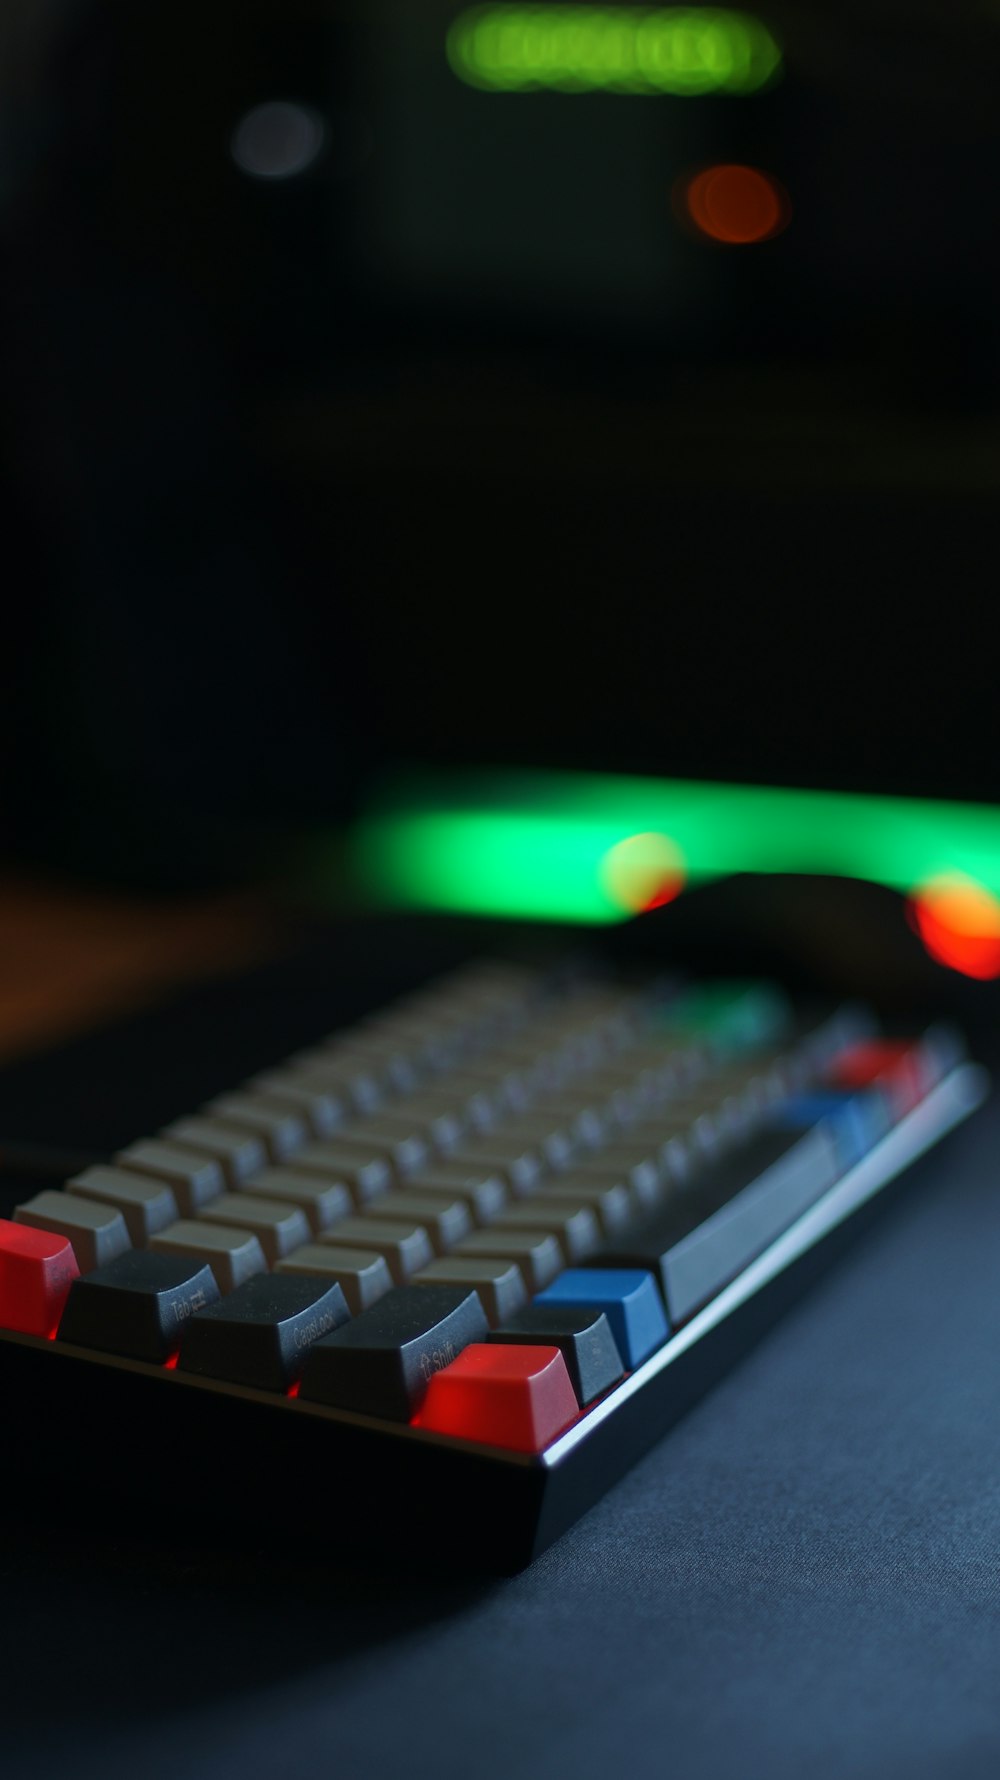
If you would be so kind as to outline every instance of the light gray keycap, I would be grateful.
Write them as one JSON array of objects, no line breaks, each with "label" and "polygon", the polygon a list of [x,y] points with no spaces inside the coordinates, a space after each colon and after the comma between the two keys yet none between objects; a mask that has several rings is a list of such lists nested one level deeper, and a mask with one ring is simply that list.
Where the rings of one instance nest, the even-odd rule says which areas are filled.
[{"label": "light gray keycap", "polygon": [[306,1087],[329,1092],[357,1112],[362,1114],[372,1111],[384,1101],[386,1090],[375,1070],[369,1068],[363,1060],[342,1056],[340,1060],[326,1047],[313,1047],[294,1054],[282,1067],[281,1074],[294,1077]]},{"label": "light gray keycap", "polygon": [[367,1208],[366,1216],[374,1219],[415,1220],[427,1231],[436,1254],[446,1253],[472,1232],[473,1224],[469,1207],[463,1199],[419,1193],[408,1187],[390,1193]]},{"label": "light gray keycap", "polygon": [[264,1254],[257,1236],[251,1230],[215,1224],[200,1219],[179,1221],[151,1239],[149,1248],[160,1252],[195,1256],[210,1266],[221,1293],[227,1293],[252,1276],[267,1271]]},{"label": "light gray keycap", "polygon": [[278,1260],[309,1240],[310,1226],[304,1210],[293,1203],[242,1193],[222,1196],[198,1216],[215,1224],[251,1231],[257,1237],[268,1263],[273,1266]]},{"label": "light gray keycap", "polygon": [[405,1190],[448,1200],[459,1199],[467,1205],[474,1224],[487,1225],[509,1200],[509,1190],[505,1181],[499,1174],[475,1170],[466,1164],[450,1161],[439,1163],[410,1177]]},{"label": "light gray keycap", "polygon": [[532,1199],[509,1209],[499,1215],[490,1230],[500,1238],[509,1230],[533,1231],[551,1234],[558,1241],[564,1262],[571,1265],[580,1264],[596,1253],[602,1245],[598,1221],[591,1207],[571,1204],[561,1207],[545,1200]]},{"label": "light gray keycap", "polygon": [[612,1122],[605,1111],[593,1096],[582,1091],[569,1089],[561,1092],[559,1096],[540,1098],[532,1108],[531,1119],[550,1122],[554,1128],[564,1131],[576,1145],[584,1149],[596,1149],[607,1140],[612,1128]]},{"label": "light gray keycap", "polygon": [[284,1162],[308,1141],[309,1134],[305,1120],[296,1114],[277,1107],[268,1107],[263,1100],[249,1094],[232,1093],[217,1097],[202,1110],[206,1115],[238,1130],[244,1130],[260,1138],[271,1160],[278,1164]]},{"label": "light gray keycap", "polygon": [[45,1190],[14,1209],[14,1221],[65,1236],[71,1243],[80,1273],[86,1273],[113,1260],[131,1247],[127,1226],[120,1210],[92,1199],[71,1195],[55,1190]]},{"label": "light gray keycap", "polygon": [[426,1230],[414,1220],[384,1221],[371,1217],[356,1217],[341,1221],[330,1233],[328,1240],[337,1247],[368,1249],[384,1255],[395,1284],[405,1284],[414,1273],[431,1261],[433,1254],[431,1242]]},{"label": "light gray keycap", "polygon": [[627,1185],[633,1197],[636,1212],[657,1210],[667,1195],[670,1176],[655,1143],[630,1142],[606,1147],[596,1156],[579,1158],[572,1171],[573,1177],[589,1178],[597,1183],[609,1185],[621,1182]]},{"label": "light gray keycap", "polygon": [[[541,1155],[547,1168],[558,1171],[567,1168],[586,1147],[569,1125],[555,1116],[550,1118],[539,1114],[534,1108],[530,1114],[521,1115],[503,1126],[501,1134],[504,1144],[518,1144]],[[495,1141],[492,1137],[483,1142]]]},{"label": "light gray keycap", "polygon": [[534,1230],[506,1228],[501,1230],[495,1226],[475,1232],[463,1241],[454,1252],[455,1257],[494,1257],[508,1260],[520,1268],[526,1282],[532,1291],[539,1291],[562,1271],[564,1263],[559,1243],[554,1235]]},{"label": "light gray keycap", "polygon": [[495,1132],[479,1138],[466,1140],[448,1160],[451,1166],[462,1165],[470,1174],[474,1171],[499,1175],[516,1198],[531,1193],[540,1183],[549,1169],[539,1146],[525,1142],[520,1136],[511,1136],[506,1128],[502,1127]]},{"label": "light gray keycap", "polygon": [[240,1132],[216,1120],[192,1117],[178,1120],[164,1128],[161,1137],[182,1150],[194,1150],[217,1161],[230,1186],[238,1187],[241,1181],[265,1166],[267,1158],[262,1141],[248,1132]]},{"label": "light gray keycap", "polygon": [[245,1092],[261,1099],[267,1108],[280,1112],[289,1112],[305,1120],[313,1136],[322,1139],[332,1134],[344,1121],[351,1109],[345,1097],[334,1092],[331,1088],[307,1082],[293,1072],[278,1070],[264,1073],[253,1078],[245,1086]]},{"label": "light gray keycap", "polygon": [[393,1171],[385,1157],[361,1146],[349,1147],[333,1142],[309,1145],[297,1154],[292,1165],[292,1172],[318,1176],[328,1182],[340,1182],[348,1187],[355,1202],[361,1207],[394,1185]]},{"label": "light gray keycap", "polygon": [[430,1146],[422,1131],[409,1120],[404,1111],[401,1115],[379,1113],[369,1118],[349,1123],[337,1134],[336,1147],[350,1153],[381,1156],[389,1165],[397,1179],[403,1180],[429,1162]]},{"label": "light gray keycap", "polygon": [[412,1283],[416,1285],[453,1285],[464,1286],[477,1292],[490,1325],[496,1327],[526,1304],[528,1297],[520,1268],[515,1264],[501,1258],[452,1255],[435,1261],[415,1275]]},{"label": "light gray keycap", "polygon": [[573,1173],[557,1177],[548,1183],[528,1202],[520,1202],[523,1210],[551,1207],[556,1212],[586,1207],[594,1213],[606,1238],[620,1235],[635,1219],[635,1208],[632,1195],[624,1182],[614,1180],[609,1184]]},{"label": "light gray keycap", "polygon": [[133,1245],[144,1246],[154,1234],[176,1220],[178,1216],[178,1206],[173,1192],[166,1182],[116,1167],[94,1166],[75,1176],[67,1182],[66,1191],[116,1207],[123,1215]]},{"label": "light gray keycap", "polygon": [[393,1280],[385,1257],[376,1251],[338,1247],[330,1242],[307,1244],[279,1262],[275,1270],[279,1273],[302,1273],[333,1278],[340,1284],[352,1315],[357,1315],[392,1289]]},{"label": "light gray keycap", "polygon": [[353,1210],[353,1202],[348,1186],[339,1182],[328,1182],[303,1172],[294,1172],[290,1169],[267,1168],[241,1187],[242,1194],[284,1201],[303,1210],[314,1233],[318,1234],[329,1229],[340,1219],[350,1215]]},{"label": "light gray keycap", "polygon": [[118,1153],[116,1161],[131,1172],[149,1176],[166,1183],[174,1194],[181,1215],[189,1217],[224,1192],[226,1183],[224,1172],[218,1160],[210,1155],[199,1155],[172,1144],[153,1139],[138,1141]]}]

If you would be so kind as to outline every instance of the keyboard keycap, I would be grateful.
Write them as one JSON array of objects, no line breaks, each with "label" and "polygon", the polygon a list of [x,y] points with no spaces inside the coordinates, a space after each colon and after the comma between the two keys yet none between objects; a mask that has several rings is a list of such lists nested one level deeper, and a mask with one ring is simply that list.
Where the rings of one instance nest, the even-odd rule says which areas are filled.
[{"label": "keyboard keycap", "polygon": [[[267,1159],[263,1142],[249,1132],[241,1132],[214,1119],[192,1117],[180,1119],[164,1128],[161,1137],[183,1151],[193,1150],[216,1161],[229,1185],[237,1190],[242,1181],[265,1166]],[[137,1166],[136,1161],[129,1159],[128,1166]],[[131,1153],[126,1150],[122,1159],[129,1158]],[[177,1182],[167,1175],[176,1189]]]},{"label": "keyboard keycap", "polygon": [[278,1263],[276,1273],[305,1274],[333,1278],[340,1285],[352,1315],[357,1315],[375,1303],[394,1287],[385,1256],[373,1251],[338,1247],[331,1243],[309,1243]]},{"label": "keyboard keycap", "polygon": [[165,1183],[172,1193],[181,1216],[189,1217],[223,1193],[226,1185],[226,1174],[219,1160],[211,1155],[192,1153],[179,1146],[157,1140],[141,1140],[120,1151],[115,1158],[115,1162],[131,1174],[140,1174]]},{"label": "keyboard keycap", "polygon": [[558,1347],[563,1355],[576,1396],[581,1406],[585,1407],[620,1381],[625,1371],[607,1316],[600,1309],[547,1306],[536,1303],[523,1309],[490,1335],[491,1341],[517,1345],[546,1345]]},{"label": "keyboard keycap", "polygon": [[400,1286],[432,1260],[433,1250],[427,1231],[415,1219],[383,1220],[372,1217],[354,1217],[342,1221],[329,1233],[329,1239],[336,1247],[372,1250],[384,1256],[395,1283]]},{"label": "keyboard keycap", "polygon": [[252,1232],[258,1239],[268,1264],[272,1267],[280,1259],[308,1241],[311,1233],[308,1220],[302,1208],[282,1200],[242,1193],[222,1196],[199,1216],[216,1224]]},{"label": "keyboard keycap", "polygon": [[464,1141],[449,1160],[450,1166],[463,1168],[470,1173],[476,1172],[499,1176],[515,1197],[530,1194],[540,1183],[547,1171],[547,1164],[539,1148],[510,1134],[505,1127],[489,1135]]},{"label": "keyboard keycap", "polygon": [[135,1249],[74,1282],[59,1330],[59,1339],[78,1346],[93,1348],[160,1365],[177,1351],[185,1323],[191,1316],[217,1301],[220,1293],[211,1269],[197,1258]]},{"label": "keyboard keycap", "polygon": [[0,1328],[43,1337],[51,1337],[57,1329],[71,1286],[80,1271],[69,1238],[53,1231],[7,1220],[0,1220]]},{"label": "keyboard keycap", "polygon": [[829,1065],[826,1073],[829,1084],[843,1089],[880,1088],[889,1098],[897,1118],[914,1108],[932,1084],[928,1077],[927,1063],[920,1044],[913,1040],[872,1039],[859,1042],[841,1051]]},{"label": "keyboard keycap", "polygon": [[151,1236],[177,1219],[178,1207],[173,1191],[165,1182],[120,1168],[95,1166],[80,1173],[67,1182],[66,1192],[116,1207],[121,1212],[133,1244],[141,1246],[147,1243]]},{"label": "keyboard keycap", "polygon": [[650,1271],[626,1268],[614,1269],[593,1268],[568,1270],[536,1297],[535,1306],[603,1311],[607,1318],[620,1354],[627,1367],[633,1371],[667,1340],[670,1332],[656,1284]]},{"label": "keyboard keycap", "polygon": [[39,1229],[45,1229],[67,1238],[71,1243],[79,1270],[83,1274],[113,1259],[131,1246],[127,1228],[121,1212],[115,1208],[90,1199],[78,1198],[57,1190],[45,1190],[15,1209],[13,1221]]},{"label": "keyboard keycap", "polygon": [[494,1326],[500,1324],[524,1305],[528,1297],[521,1270],[516,1264],[506,1259],[487,1256],[451,1256],[435,1260],[414,1277],[413,1286],[459,1286],[477,1293],[489,1323]]},{"label": "keyboard keycap", "polygon": [[304,1120],[313,1136],[321,1140],[335,1132],[348,1116],[349,1108],[345,1100],[328,1087],[306,1083],[292,1073],[279,1070],[263,1073],[245,1084],[244,1092],[260,1099],[267,1109],[292,1114]]},{"label": "keyboard keycap", "polygon": [[533,1211],[549,1208],[559,1213],[585,1207],[592,1211],[598,1221],[604,1238],[611,1239],[623,1233],[633,1221],[634,1214],[632,1197],[625,1183],[613,1180],[610,1184],[573,1173],[557,1177],[545,1185],[524,1207]]},{"label": "keyboard keycap", "polygon": [[328,1181],[346,1184],[356,1204],[363,1207],[371,1200],[390,1189],[395,1184],[392,1168],[384,1156],[361,1145],[348,1147],[335,1143],[307,1145],[294,1159],[293,1172],[319,1176]]},{"label": "keyboard keycap", "polygon": [[398,1181],[403,1182],[429,1161],[430,1147],[423,1133],[404,1116],[400,1119],[381,1113],[366,1120],[348,1123],[338,1135],[336,1147],[348,1156],[363,1157],[377,1156],[387,1163]]},{"label": "keyboard keycap", "polygon": [[540,1452],[578,1418],[579,1407],[561,1350],[556,1346],[511,1346],[482,1343],[471,1345],[445,1369],[436,1373],[429,1383],[424,1404],[414,1419],[416,1427],[527,1454]]},{"label": "keyboard keycap", "polygon": [[463,1199],[419,1193],[410,1188],[393,1192],[374,1202],[367,1210],[366,1216],[374,1219],[415,1220],[426,1230],[435,1253],[447,1253],[472,1232],[473,1225],[469,1208]]},{"label": "keyboard keycap", "polygon": [[536,1197],[502,1212],[491,1226],[492,1232],[502,1236],[507,1230],[535,1231],[551,1235],[558,1242],[563,1261],[570,1265],[588,1260],[601,1246],[601,1235],[597,1219],[590,1207],[571,1202],[560,1205]]},{"label": "keyboard keycap", "polygon": [[477,1171],[462,1163],[446,1162],[419,1172],[409,1180],[408,1189],[433,1198],[459,1199],[467,1205],[474,1223],[484,1225],[489,1223],[508,1201],[509,1189],[500,1175]]},{"label": "keyboard keycap", "polygon": [[310,1139],[305,1119],[278,1106],[268,1106],[263,1099],[252,1094],[233,1093],[217,1097],[203,1109],[205,1115],[237,1130],[247,1132],[260,1139],[270,1159],[278,1165],[286,1161]]},{"label": "keyboard keycap", "polygon": [[537,1290],[554,1278],[563,1266],[563,1258],[557,1238],[549,1233],[519,1228],[498,1228],[494,1226],[474,1233],[457,1247],[455,1258],[470,1258],[491,1257],[504,1259],[517,1265],[530,1289]]},{"label": "keyboard keycap", "polygon": [[341,1286],[328,1278],[278,1274],[252,1277],[225,1298],[190,1319],[183,1333],[178,1369],[264,1390],[285,1391],[299,1378],[310,1350],[316,1342],[348,1321],[349,1312]]},{"label": "keyboard keycap", "polygon": [[771,1122],[781,1129],[792,1131],[805,1131],[822,1122],[827,1122],[833,1133],[841,1166],[846,1169],[858,1162],[888,1130],[892,1121],[885,1098],[877,1089],[860,1092],[816,1091],[788,1099],[773,1111]]},{"label": "keyboard keycap", "polygon": [[823,1124],[806,1133],[769,1130],[698,1177],[697,1183],[636,1237],[614,1242],[599,1263],[615,1267],[648,1267],[658,1278],[673,1326],[686,1321],[782,1233],[836,1181],[840,1168],[833,1133]]},{"label": "keyboard keycap", "polygon": [[353,1211],[353,1201],[348,1186],[339,1182],[329,1181],[290,1169],[267,1168],[242,1185],[242,1194],[287,1203],[303,1210],[313,1234],[322,1234]]},{"label": "keyboard keycap", "polygon": [[374,1111],[384,1100],[385,1090],[374,1073],[361,1061],[338,1061],[321,1047],[295,1053],[278,1073],[285,1079],[308,1090],[321,1093],[328,1092],[360,1115]]},{"label": "keyboard keycap", "polygon": [[302,1377],[300,1397],[343,1409],[396,1421],[408,1421],[423,1398],[429,1381],[437,1371],[450,1364],[469,1343],[483,1341],[488,1330],[482,1307],[473,1289],[440,1286],[400,1288],[311,1348]]},{"label": "keyboard keycap", "polygon": [[181,1220],[151,1239],[150,1248],[160,1253],[195,1257],[211,1268],[220,1291],[226,1293],[256,1274],[266,1271],[266,1261],[258,1238],[252,1231],[198,1220]]}]

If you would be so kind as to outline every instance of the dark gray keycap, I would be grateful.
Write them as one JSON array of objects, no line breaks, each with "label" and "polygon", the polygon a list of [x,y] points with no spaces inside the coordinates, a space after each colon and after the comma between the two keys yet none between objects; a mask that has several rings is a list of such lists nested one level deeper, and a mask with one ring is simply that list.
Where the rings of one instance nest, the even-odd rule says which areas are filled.
[{"label": "dark gray keycap", "polygon": [[394,1185],[393,1169],[385,1156],[363,1145],[345,1146],[338,1142],[310,1144],[294,1158],[293,1171],[319,1176],[329,1182],[340,1182],[348,1187],[355,1202],[362,1206]]},{"label": "dark gray keycap", "polygon": [[615,1241],[592,1265],[647,1268],[657,1275],[674,1327],[692,1316],[784,1231],[834,1183],[839,1173],[834,1135],[822,1124],[805,1133],[767,1131],[698,1176],[698,1184],[678,1195],[671,1209],[641,1229],[636,1237]]},{"label": "dark gray keycap", "polygon": [[203,1109],[204,1115],[239,1130],[248,1132],[261,1140],[270,1159],[279,1164],[287,1160],[306,1144],[310,1135],[304,1118],[280,1107],[268,1106],[262,1099],[250,1094],[231,1093],[217,1097]]},{"label": "dark gray keycap", "polygon": [[[544,1096],[534,1104],[530,1116],[532,1121],[544,1121],[568,1136],[575,1150],[582,1151],[597,1149],[608,1140],[612,1128],[611,1122],[593,1097],[581,1091],[564,1090],[557,1096]],[[555,1166],[566,1166],[563,1160]]]},{"label": "dark gray keycap", "polygon": [[413,1285],[421,1287],[460,1286],[477,1293],[490,1325],[498,1325],[526,1303],[528,1296],[521,1270],[517,1264],[502,1258],[486,1256],[451,1255],[434,1261],[413,1278]]},{"label": "dark gray keycap", "polygon": [[242,1185],[242,1194],[278,1201],[286,1201],[304,1212],[314,1235],[330,1229],[341,1219],[353,1213],[354,1203],[348,1187],[341,1182],[327,1181],[290,1168],[267,1168]]},{"label": "dark gray keycap", "polygon": [[572,1171],[549,1182],[524,1205],[533,1211],[544,1206],[551,1206],[554,1211],[566,1211],[586,1207],[595,1214],[605,1240],[621,1234],[636,1220],[633,1197],[624,1181],[614,1180],[608,1183],[599,1179],[594,1181]]},{"label": "dark gray keycap", "polygon": [[572,1265],[584,1262],[602,1246],[602,1237],[597,1218],[590,1207],[572,1203],[560,1205],[544,1197],[536,1197],[507,1209],[499,1215],[490,1228],[498,1235],[510,1229],[541,1232],[554,1236],[558,1242],[565,1262]]},{"label": "dark gray keycap", "polygon": [[354,1029],[349,1033],[335,1035],[321,1047],[322,1054],[339,1070],[364,1070],[374,1077],[383,1095],[408,1094],[417,1088],[426,1071],[422,1071],[419,1060],[392,1038],[381,1037],[373,1032]]},{"label": "dark gray keycap", "polygon": [[426,1231],[415,1219],[383,1220],[368,1216],[342,1219],[329,1234],[329,1240],[339,1248],[358,1248],[377,1252],[384,1256],[395,1283],[401,1286],[432,1259],[433,1251],[430,1239]]},{"label": "dark gray keycap", "polygon": [[432,1374],[450,1364],[467,1345],[485,1339],[488,1324],[474,1290],[426,1286],[393,1290],[371,1308],[316,1344],[309,1353],[300,1386],[302,1399],[381,1418],[406,1421],[416,1412]]},{"label": "dark gray keycap", "polygon": [[131,1247],[127,1226],[121,1211],[110,1205],[55,1190],[45,1190],[14,1209],[14,1221],[62,1235],[70,1241],[79,1270],[84,1273],[113,1260]]},{"label": "dark gray keycap", "polygon": [[160,1365],[177,1351],[185,1321],[218,1299],[218,1287],[210,1269],[196,1258],[134,1249],[74,1281],[59,1327],[59,1339],[80,1346],[98,1349]]},{"label": "dark gray keycap", "polygon": [[287,1391],[299,1378],[313,1345],[349,1320],[348,1306],[339,1284],[329,1278],[274,1274],[252,1277],[226,1297],[190,1318],[182,1333],[178,1369],[263,1390]]},{"label": "dark gray keycap", "polygon": [[625,1368],[606,1315],[597,1308],[549,1306],[539,1304],[527,1306],[516,1313],[499,1328],[491,1331],[488,1339],[512,1345],[534,1345],[557,1346],[563,1354],[572,1383],[581,1407],[585,1407],[615,1385],[624,1376]]},{"label": "dark gray keycap", "polygon": [[540,1291],[562,1270],[565,1263],[556,1237],[546,1231],[507,1228],[501,1229],[495,1226],[475,1232],[461,1243],[454,1252],[456,1258],[498,1258],[510,1261],[519,1267],[531,1291]]},{"label": "dark gray keycap", "polygon": [[178,1207],[173,1190],[164,1182],[120,1168],[99,1165],[85,1170],[67,1182],[66,1191],[116,1207],[122,1213],[132,1243],[142,1247],[156,1231],[175,1221],[178,1216]]},{"label": "dark gray keycap", "polygon": [[280,1273],[306,1273],[335,1279],[343,1291],[351,1313],[357,1316],[393,1288],[393,1282],[385,1257],[374,1251],[337,1247],[332,1243],[317,1243],[306,1244],[278,1263],[275,1272]]},{"label": "dark gray keycap", "polygon": [[251,1133],[239,1131],[214,1119],[192,1117],[177,1120],[164,1128],[161,1137],[184,1151],[193,1150],[216,1161],[230,1185],[237,1189],[243,1180],[265,1166],[267,1158],[263,1141]]},{"label": "dark gray keycap", "polygon": [[209,1154],[196,1154],[172,1143],[151,1139],[137,1141],[117,1153],[116,1162],[131,1173],[137,1173],[165,1183],[173,1194],[181,1215],[192,1216],[204,1205],[219,1197],[225,1189],[226,1177],[220,1162]]},{"label": "dark gray keycap", "polygon": [[498,1174],[475,1169],[463,1162],[448,1161],[420,1171],[410,1178],[407,1189],[437,1198],[460,1199],[467,1205],[474,1223],[478,1225],[488,1224],[509,1200],[509,1189],[504,1179]]},{"label": "dark gray keycap", "polygon": [[211,1268],[220,1291],[226,1293],[256,1274],[266,1271],[265,1257],[257,1236],[250,1230],[214,1224],[200,1220],[180,1220],[151,1239],[150,1248],[159,1253],[194,1256]]},{"label": "dark gray keycap", "polygon": [[426,1230],[435,1253],[446,1253],[472,1232],[473,1220],[467,1203],[461,1198],[423,1194],[409,1187],[392,1192],[367,1207],[366,1217],[380,1220],[386,1218],[399,1222],[414,1220]]},{"label": "dark gray keycap", "polygon": [[253,1078],[245,1085],[244,1092],[261,1099],[267,1108],[280,1112],[289,1112],[305,1121],[312,1135],[320,1139],[331,1136],[345,1120],[352,1108],[344,1096],[337,1094],[331,1087],[307,1082],[290,1071],[268,1071]]},{"label": "dark gray keycap", "polygon": [[[468,1127],[453,1099],[446,1095],[420,1091],[401,1102],[398,1107],[388,1106],[380,1111],[377,1122],[381,1134],[404,1140],[416,1136],[424,1143],[426,1154],[445,1155],[456,1148]],[[412,1172],[412,1165],[403,1171]],[[350,1136],[349,1126],[344,1134]]]},{"label": "dark gray keycap", "polygon": [[198,1221],[209,1220],[214,1224],[251,1232],[257,1237],[269,1265],[273,1265],[280,1259],[308,1241],[311,1233],[309,1222],[303,1209],[282,1199],[272,1199],[244,1192],[225,1195],[200,1212]]}]

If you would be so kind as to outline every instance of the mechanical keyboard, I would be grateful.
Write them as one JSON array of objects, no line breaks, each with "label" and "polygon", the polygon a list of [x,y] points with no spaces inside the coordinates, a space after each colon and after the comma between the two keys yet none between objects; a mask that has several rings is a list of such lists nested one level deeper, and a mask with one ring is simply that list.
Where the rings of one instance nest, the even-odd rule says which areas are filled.
[{"label": "mechanical keyboard", "polygon": [[987,1079],[950,1026],[886,1036],[865,1007],[802,1008],[773,983],[594,978],[489,961],[459,969],[35,1194],[0,1222],[0,1367],[9,1447],[39,1479],[65,1479],[68,1453],[84,1454],[88,1486],[113,1507],[185,1501],[297,1538],[300,1520],[322,1512],[323,1538],[441,1555],[467,1565],[516,1569],[560,1535],[740,1356],[832,1257],[906,1167],[984,1099]]}]

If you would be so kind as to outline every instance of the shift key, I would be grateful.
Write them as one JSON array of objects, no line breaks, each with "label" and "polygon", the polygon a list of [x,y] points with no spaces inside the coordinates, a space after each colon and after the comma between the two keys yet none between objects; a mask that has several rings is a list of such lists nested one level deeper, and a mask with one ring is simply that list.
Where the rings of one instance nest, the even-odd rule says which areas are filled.
[{"label": "shift key", "polygon": [[676,1196],[665,1213],[638,1230],[637,1236],[616,1241],[590,1265],[619,1268],[647,1268],[657,1276],[674,1328],[689,1319],[804,1213],[833,1185],[840,1173],[833,1132],[822,1124],[803,1134],[769,1130],[698,1173],[697,1187]]}]

